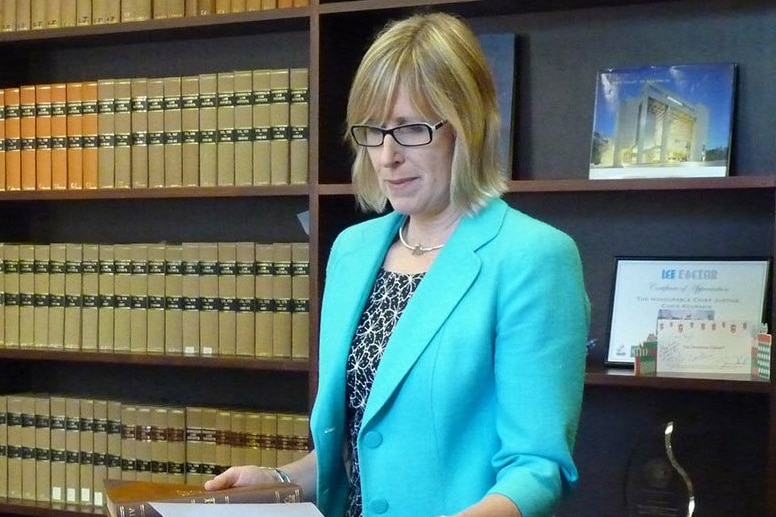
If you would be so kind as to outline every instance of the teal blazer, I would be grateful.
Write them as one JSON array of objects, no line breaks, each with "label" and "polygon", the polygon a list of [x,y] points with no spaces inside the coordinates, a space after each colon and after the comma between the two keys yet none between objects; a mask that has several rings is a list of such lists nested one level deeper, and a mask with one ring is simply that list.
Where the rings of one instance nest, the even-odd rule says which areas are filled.
[{"label": "teal blazer", "polygon": [[[579,254],[571,237],[510,207],[498,198],[474,215],[463,218],[410,299],[386,347],[364,413],[358,442],[365,516],[429,517],[454,513],[481,500],[487,494],[502,494],[515,502],[526,517],[549,516],[564,490],[578,479],[571,455],[582,401],[589,310]],[[343,459],[345,435],[345,364],[355,330],[378,271],[403,219],[401,214],[391,213],[346,229],[335,240],[327,266],[321,318],[318,391],[311,419],[311,430],[317,455],[317,503],[325,517],[341,517],[344,513],[348,479]]]}]

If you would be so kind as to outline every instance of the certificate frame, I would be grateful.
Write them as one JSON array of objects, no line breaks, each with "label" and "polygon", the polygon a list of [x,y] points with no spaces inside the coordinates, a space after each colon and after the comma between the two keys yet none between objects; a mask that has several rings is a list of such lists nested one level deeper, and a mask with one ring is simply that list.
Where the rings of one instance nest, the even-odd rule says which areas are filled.
[{"label": "certificate frame", "polygon": [[616,257],[611,301],[608,350],[605,363],[610,366],[633,367],[634,363],[630,348],[646,340],[650,333],[656,334],[657,317],[673,319],[689,319],[766,321],[767,297],[771,272],[771,260],[767,257],[723,258],[620,257]]}]

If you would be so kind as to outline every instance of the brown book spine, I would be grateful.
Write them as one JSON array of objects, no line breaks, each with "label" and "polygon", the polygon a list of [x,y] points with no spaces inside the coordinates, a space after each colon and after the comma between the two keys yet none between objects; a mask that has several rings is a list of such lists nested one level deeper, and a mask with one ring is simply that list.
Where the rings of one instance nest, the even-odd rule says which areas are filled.
[{"label": "brown book spine", "polygon": [[244,411],[231,411],[231,417],[230,440],[230,457],[226,464],[227,466],[236,465],[245,465],[245,457],[244,453],[245,449],[246,431],[246,416]]},{"label": "brown book spine", "polygon": [[112,352],[114,348],[115,302],[115,273],[114,250],[113,245],[107,244],[101,244],[98,249],[99,257],[98,292],[98,349],[103,352]]},{"label": "brown book spine", "polygon": [[273,339],[272,356],[277,357],[291,357],[291,312],[292,304],[291,259],[291,245],[284,243],[274,243],[273,248],[273,279],[272,283],[273,301]]},{"label": "brown book spine", "polygon": [[290,129],[290,153],[289,164],[291,184],[308,184],[309,114],[309,94],[308,79],[309,73],[307,68],[294,68],[289,71],[290,91],[289,111]]},{"label": "brown book spine", "polygon": [[200,469],[204,479],[208,479],[217,474],[216,449],[217,416],[218,410],[214,408],[202,408],[200,455]]},{"label": "brown book spine", "polygon": [[293,0],[293,7],[305,7],[309,6],[309,0]]},{"label": "brown book spine", "polygon": [[8,397],[5,395],[0,395],[0,497],[4,498],[8,497],[8,440],[7,431],[8,427],[7,422],[7,401]]},{"label": "brown book spine", "polygon": [[255,249],[255,348],[254,355],[258,357],[271,357],[273,346],[273,313],[274,309],[273,294],[273,248],[271,244],[256,244]]},{"label": "brown book spine", "polygon": [[253,11],[257,11],[261,10],[261,0],[247,0],[246,3],[246,11],[252,12]]},{"label": "brown book spine", "polygon": [[131,319],[130,315],[131,309],[131,291],[132,265],[131,246],[124,244],[114,245],[114,295],[115,299],[114,322],[114,352],[126,353],[130,351]]},{"label": "brown book spine", "polygon": [[[0,241],[0,349],[5,348],[5,279],[4,264],[5,244]],[[2,442],[2,436],[0,436],[0,442]],[[0,477],[2,474],[2,470],[0,470]]]},{"label": "brown book spine", "polygon": [[217,94],[217,74],[201,74],[199,78],[199,130],[200,134],[199,161],[199,186],[216,186],[218,165],[217,144],[218,137],[217,114],[218,99]]},{"label": "brown book spine", "polygon": [[152,475],[152,406],[137,406],[136,417],[136,470],[135,474],[138,481],[151,481]]},{"label": "brown book spine", "polygon": [[231,0],[215,0],[215,14],[221,15],[222,14],[229,14],[231,11]]},{"label": "brown book spine", "polygon": [[131,255],[130,302],[131,306],[130,313],[130,352],[137,353],[147,353],[148,340],[148,246],[140,243],[131,245]]},{"label": "brown book spine", "polygon": [[277,414],[277,432],[276,436],[277,458],[277,465],[285,465],[293,461],[295,456],[294,443],[294,436],[293,415],[289,414]]},{"label": "brown book spine", "polygon": [[121,479],[121,463],[122,459],[121,444],[122,435],[121,406],[121,402],[117,401],[108,401],[107,406],[107,454],[106,458],[107,474],[106,478],[111,479]]},{"label": "brown book spine", "polygon": [[168,415],[169,411],[167,407],[151,407],[151,481],[155,482],[164,483],[169,482],[168,473],[168,442],[167,438],[168,420]]},{"label": "brown book spine", "polygon": [[197,5],[198,15],[202,16],[206,16],[215,14],[215,0],[197,0]]},{"label": "brown book spine", "polygon": [[16,0],[16,31],[25,31],[30,30],[31,18],[31,6],[32,0]]},{"label": "brown book spine", "polygon": [[79,402],[79,441],[80,445],[79,464],[79,482],[80,488],[78,496],[78,503],[83,506],[90,506],[93,504],[94,482],[94,399],[81,399]]},{"label": "brown book spine", "polygon": [[50,190],[52,187],[52,87],[48,84],[44,84],[35,86],[36,104],[36,135],[35,148],[36,156],[35,160],[36,164],[36,188],[39,190]]},{"label": "brown book spine", "polygon": [[167,0],[152,0],[152,13],[154,19],[167,19]]},{"label": "brown book spine", "polygon": [[114,79],[99,79],[98,84],[98,154],[99,158],[98,177],[98,184],[100,188],[113,188],[115,181],[115,85]]},{"label": "brown book spine", "polygon": [[270,87],[270,69],[252,71],[252,86],[253,90],[252,103],[252,119],[253,129],[252,133],[253,149],[253,185],[270,185],[270,150],[271,134],[270,111],[271,92]]},{"label": "brown book spine", "polygon": [[182,125],[181,114],[182,106],[181,77],[166,77],[164,81],[164,176],[164,186],[169,187],[182,187]]},{"label": "brown book spine", "polygon": [[237,310],[236,287],[236,243],[217,243],[218,254],[218,355],[234,356],[236,352],[236,316]]},{"label": "brown book spine", "polygon": [[53,29],[62,27],[62,0],[46,0],[45,15],[45,28],[49,29]]},{"label": "brown book spine", "polygon": [[30,26],[31,30],[41,30],[46,28],[46,5],[49,0],[40,0],[31,2],[31,13]]},{"label": "brown book spine", "polygon": [[137,407],[133,405],[121,404],[121,411],[121,479],[124,480],[132,480],[136,479],[137,462],[136,446],[137,438]]},{"label": "brown book spine", "polygon": [[133,188],[147,188],[149,179],[148,164],[148,105],[147,78],[132,78],[131,83],[131,184]]},{"label": "brown book spine", "polygon": [[6,191],[6,179],[5,148],[5,90],[0,87],[0,191]]},{"label": "brown book spine", "polygon": [[185,410],[185,419],[186,425],[185,440],[186,473],[185,475],[186,483],[192,485],[200,485],[205,481],[200,464],[201,460],[202,420],[202,415],[203,409],[199,407],[187,407]]},{"label": "brown book spine", "polygon": [[147,79],[148,105],[148,186],[152,188],[164,187],[165,179],[164,112],[164,78]]},{"label": "brown book spine", "polygon": [[19,249],[19,345],[22,348],[34,348],[34,342],[34,244],[20,244]]},{"label": "brown book spine", "polygon": [[293,459],[296,460],[301,459],[309,453],[311,448],[310,443],[309,417],[306,415],[293,415],[293,451],[294,449]]},{"label": "brown book spine", "polygon": [[167,18],[180,18],[184,16],[185,12],[185,0],[167,0]]},{"label": "brown book spine", "polygon": [[292,0],[277,0],[277,8],[288,8],[293,7],[293,3]]},{"label": "brown book spine", "polygon": [[161,354],[165,352],[165,264],[166,245],[162,244],[148,245],[147,284],[147,353]]},{"label": "brown book spine", "polygon": [[50,245],[49,278],[49,299],[48,322],[48,348],[55,350],[60,350],[64,349],[65,319],[65,289],[66,267],[66,244],[54,243]]},{"label": "brown book spine", "polygon": [[83,153],[82,162],[83,170],[82,187],[85,189],[96,189],[99,185],[98,173],[99,165],[98,128],[98,85],[97,81],[88,81],[83,83],[82,88],[82,119],[83,141]]},{"label": "brown book spine", "polygon": [[114,109],[114,131],[115,135],[114,142],[115,146],[114,157],[114,188],[129,188],[131,184],[132,171],[131,152],[131,135],[132,131],[131,120],[131,79],[116,79],[114,86],[114,94],[115,98]]},{"label": "brown book spine", "polygon": [[289,157],[290,135],[289,106],[290,95],[289,82],[289,69],[273,69],[270,74],[270,87],[271,91],[270,114],[271,135],[270,150],[271,154],[270,163],[270,182],[274,185],[289,184]]},{"label": "brown book spine", "polygon": [[4,307],[5,339],[4,344],[5,348],[19,348],[19,299],[20,295],[19,274],[19,244],[5,243],[3,260],[4,268]]},{"label": "brown book spine", "polygon": [[21,131],[20,108],[20,89],[16,87],[4,89],[5,105],[5,156],[6,190],[11,191],[21,190]]},{"label": "brown book spine", "polygon": [[168,408],[167,420],[168,424],[167,431],[167,479],[169,483],[184,483],[186,476],[186,455],[185,446],[186,420],[185,422],[186,413],[184,408],[176,407]]},{"label": "brown book spine", "polygon": [[173,244],[167,244],[165,248],[164,307],[165,324],[164,329],[164,353],[168,355],[181,355],[183,351],[183,322],[182,318],[183,308],[183,249],[181,245]]},{"label": "brown book spine", "polygon": [[252,93],[252,71],[236,71],[234,77],[234,184],[240,186],[247,186],[253,183],[252,115],[253,108]]},{"label": "brown book spine", "polygon": [[51,85],[51,185],[52,189],[67,189],[68,185],[68,181],[67,177],[68,171],[67,130],[67,107],[66,84],[61,83]]},{"label": "brown book spine", "polygon": [[260,448],[261,458],[260,465],[270,467],[275,467],[278,465],[277,458],[277,415],[274,413],[261,413],[261,419]]},{"label": "brown book spine", "polygon": [[60,25],[62,27],[75,27],[77,24],[77,0],[60,0],[60,14],[61,18]]},{"label": "brown book spine", "polygon": [[50,497],[51,502],[60,503],[66,503],[66,489],[65,485],[67,452],[66,451],[66,398],[58,396],[52,396],[49,401],[50,407],[50,446],[51,450],[50,461],[51,492]]},{"label": "brown book spine", "polygon": [[199,76],[187,76],[181,78],[181,170],[183,186],[199,186]]},{"label": "brown book spine", "polygon": [[16,1],[4,1],[2,4],[2,32],[11,32],[16,31]]},{"label": "brown book spine", "polygon": [[239,356],[247,356],[251,357],[255,355],[255,244],[248,242],[236,243],[236,267],[235,286],[236,304],[235,327],[235,354]]},{"label": "brown book spine", "polygon": [[36,137],[35,92],[35,85],[29,85],[20,87],[20,130],[21,138],[20,142],[21,148],[21,190],[34,190],[36,187],[36,153],[35,149]]},{"label": "brown book spine", "polygon": [[184,16],[187,17],[198,16],[198,0],[185,0],[184,11]]},{"label": "brown book spine", "polygon": [[107,461],[108,445],[108,402],[105,400],[94,400],[93,423],[92,429],[93,435],[93,466],[92,470],[93,482],[92,503],[95,508],[102,508],[105,502],[104,495],[104,481],[108,475]]},{"label": "brown book spine", "polygon": [[78,504],[80,500],[81,481],[80,476],[80,399],[76,398],[67,398],[65,401],[65,435],[66,443],[65,488],[65,501],[69,504]]},{"label": "brown book spine", "polygon": [[182,331],[183,353],[187,355],[200,355],[200,338],[199,334],[200,322],[199,277],[200,269],[198,243],[183,243],[182,248],[182,304],[183,308],[181,316],[182,320]]},{"label": "brown book spine", "polygon": [[246,412],[245,417],[245,433],[243,457],[243,464],[248,465],[261,465],[261,460],[260,438],[261,432],[261,413],[255,412]]},{"label": "brown book spine", "polygon": [[35,397],[28,395],[21,396],[22,402],[22,427],[21,431],[22,461],[22,499],[30,501],[34,501],[37,493],[35,448],[36,442],[35,413]]},{"label": "brown book spine", "polygon": [[64,334],[64,348],[68,350],[79,350],[81,345],[81,323],[82,301],[82,244],[68,243],[66,247],[65,282],[65,311]]},{"label": "brown book spine", "polygon": [[34,274],[33,272],[34,281],[33,318],[34,322],[33,343],[35,348],[46,349],[49,344],[49,321],[50,299],[50,246],[47,244],[34,244]]},{"label": "brown book spine", "polygon": [[216,412],[215,450],[215,465],[216,463],[215,473],[219,474],[225,471],[230,466],[231,456],[231,410],[219,409]]},{"label": "brown book spine", "polygon": [[17,395],[9,395],[7,398],[7,467],[8,481],[7,492],[9,498],[22,499],[22,409],[23,401],[21,396]]},{"label": "brown book spine", "polygon": [[76,26],[86,26],[92,24],[92,0],[76,0]]},{"label": "brown book spine", "polygon": [[82,83],[71,82],[66,84],[67,106],[67,127],[68,189],[81,189],[83,186],[83,145],[84,141],[83,136],[82,111],[82,91],[83,87]]},{"label": "brown book spine", "polygon": [[200,319],[199,323],[200,355],[207,356],[217,354],[218,348],[218,335],[219,331],[218,322],[218,248],[216,243],[200,243],[198,247],[199,251],[199,264],[200,268],[199,285]]},{"label": "brown book spine", "polygon": [[218,94],[217,121],[217,185],[222,186],[231,186],[235,184],[235,106],[234,72],[226,72],[217,74],[217,90]]},{"label": "brown book spine", "polygon": [[82,300],[81,323],[81,349],[85,351],[96,351],[98,347],[99,296],[99,245],[88,243],[82,245]]},{"label": "brown book spine", "polygon": [[293,358],[309,359],[309,243],[293,243],[291,247],[291,299],[291,354]]}]

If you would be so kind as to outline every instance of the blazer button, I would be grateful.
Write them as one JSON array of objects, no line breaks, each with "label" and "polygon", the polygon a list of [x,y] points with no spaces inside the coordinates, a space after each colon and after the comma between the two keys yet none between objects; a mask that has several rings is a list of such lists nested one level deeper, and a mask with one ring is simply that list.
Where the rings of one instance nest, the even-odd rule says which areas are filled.
[{"label": "blazer button", "polygon": [[385,513],[388,509],[388,502],[384,499],[374,499],[370,504],[370,508],[373,512],[377,514],[381,514]]},{"label": "blazer button", "polygon": [[367,432],[364,436],[362,441],[363,445],[369,448],[377,448],[382,442],[382,434],[378,432]]}]

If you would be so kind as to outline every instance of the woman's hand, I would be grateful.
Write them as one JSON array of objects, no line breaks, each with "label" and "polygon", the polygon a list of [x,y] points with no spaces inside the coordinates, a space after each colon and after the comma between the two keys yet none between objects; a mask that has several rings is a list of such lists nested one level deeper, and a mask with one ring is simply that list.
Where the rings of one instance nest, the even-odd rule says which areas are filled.
[{"label": "woman's hand", "polygon": [[274,470],[270,468],[248,465],[242,466],[231,467],[222,473],[212,479],[205,482],[204,487],[207,490],[219,490],[228,488],[277,483],[279,481],[278,476]]}]

